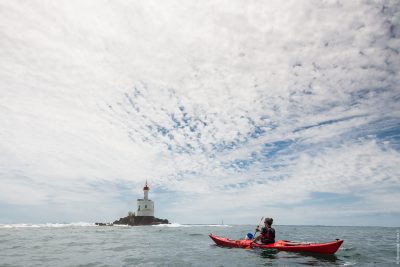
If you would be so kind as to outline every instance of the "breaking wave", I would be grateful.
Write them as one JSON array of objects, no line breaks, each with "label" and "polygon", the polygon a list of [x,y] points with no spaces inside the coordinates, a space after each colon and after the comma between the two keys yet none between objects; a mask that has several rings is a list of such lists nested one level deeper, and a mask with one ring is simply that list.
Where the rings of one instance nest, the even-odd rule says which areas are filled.
[{"label": "breaking wave", "polygon": [[[0,224],[0,229],[3,228],[50,228],[73,227],[96,227],[98,226],[93,223],[83,222],[76,222],[72,223],[55,223],[33,224],[29,223],[9,224]],[[172,228],[183,227],[231,227],[230,225],[212,224],[188,224],[170,223],[172,224],[167,224],[153,225],[153,227],[168,227]],[[130,227],[127,225],[116,225],[116,224],[113,226],[120,227]]]},{"label": "breaking wave", "polygon": [[93,223],[81,222],[77,222],[73,223],[55,223],[35,224],[24,223],[16,224],[0,224],[0,228],[43,228],[47,227],[49,228],[54,227],[52,228],[69,227],[77,227],[81,226],[84,227],[93,226],[97,226]]}]

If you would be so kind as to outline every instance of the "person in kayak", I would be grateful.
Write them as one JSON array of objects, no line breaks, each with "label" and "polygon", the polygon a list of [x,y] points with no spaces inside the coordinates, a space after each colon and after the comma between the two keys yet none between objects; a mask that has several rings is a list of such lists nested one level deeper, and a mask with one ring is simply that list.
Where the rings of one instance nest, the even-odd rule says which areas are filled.
[{"label": "person in kayak", "polygon": [[[259,240],[260,240],[262,244],[268,244],[275,243],[275,229],[271,227],[273,222],[273,219],[271,218],[265,218],[264,222],[265,226],[262,228],[260,233],[259,236],[258,236],[251,241],[250,245]],[[256,232],[257,231],[259,231],[257,226]]]}]

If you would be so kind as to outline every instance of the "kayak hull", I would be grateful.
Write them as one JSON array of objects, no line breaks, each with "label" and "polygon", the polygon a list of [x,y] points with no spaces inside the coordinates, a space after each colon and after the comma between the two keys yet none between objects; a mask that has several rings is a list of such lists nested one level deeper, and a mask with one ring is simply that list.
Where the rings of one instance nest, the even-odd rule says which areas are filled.
[{"label": "kayak hull", "polygon": [[284,240],[279,240],[274,243],[270,244],[260,244],[254,243],[250,245],[251,240],[242,239],[244,240],[232,240],[228,238],[221,237],[211,234],[208,236],[218,245],[224,247],[244,248],[247,249],[251,248],[270,249],[275,249],[281,251],[304,252],[308,252],[324,254],[334,254],[339,248],[342,244],[344,240],[338,240],[330,242],[324,243],[295,242]]}]

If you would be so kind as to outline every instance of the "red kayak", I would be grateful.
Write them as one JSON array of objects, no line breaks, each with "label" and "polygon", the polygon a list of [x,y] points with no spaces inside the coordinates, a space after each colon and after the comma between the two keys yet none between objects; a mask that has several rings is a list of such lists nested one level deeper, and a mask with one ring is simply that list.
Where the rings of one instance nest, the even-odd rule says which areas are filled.
[{"label": "red kayak", "polygon": [[246,239],[240,240],[233,240],[226,238],[215,236],[217,235],[210,234],[209,236],[217,245],[225,247],[246,248],[244,249],[254,248],[269,249],[273,249],[285,251],[302,252],[309,252],[325,254],[334,254],[339,248],[343,242],[343,240],[337,240],[332,242],[322,243],[296,242],[289,241],[285,240],[279,240],[274,243],[270,244],[260,244],[254,243],[250,245],[251,241]]}]

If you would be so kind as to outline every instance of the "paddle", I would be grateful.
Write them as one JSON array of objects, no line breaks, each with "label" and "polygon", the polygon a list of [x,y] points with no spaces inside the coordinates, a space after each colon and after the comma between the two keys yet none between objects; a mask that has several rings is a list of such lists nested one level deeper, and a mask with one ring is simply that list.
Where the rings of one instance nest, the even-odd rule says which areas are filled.
[{"label": "paddle", "polygon": [[[260,221],[255,230],[255,232],[253,236],[253,240],[256,236],[256,234],[259,230],[259,227],[262,222],[264,218],[263,216]],[[249,244],[244,247],[246,249],[250,249],[252,247],[251,243],[247,243]]]},{"label": "paddle", "polygon": [[256,234],[259,230],[259,227],[262,222],[264,218],[263,216],[260,221],[255,230],[255,234],[254,232],[253,238],[255,238]]}]

